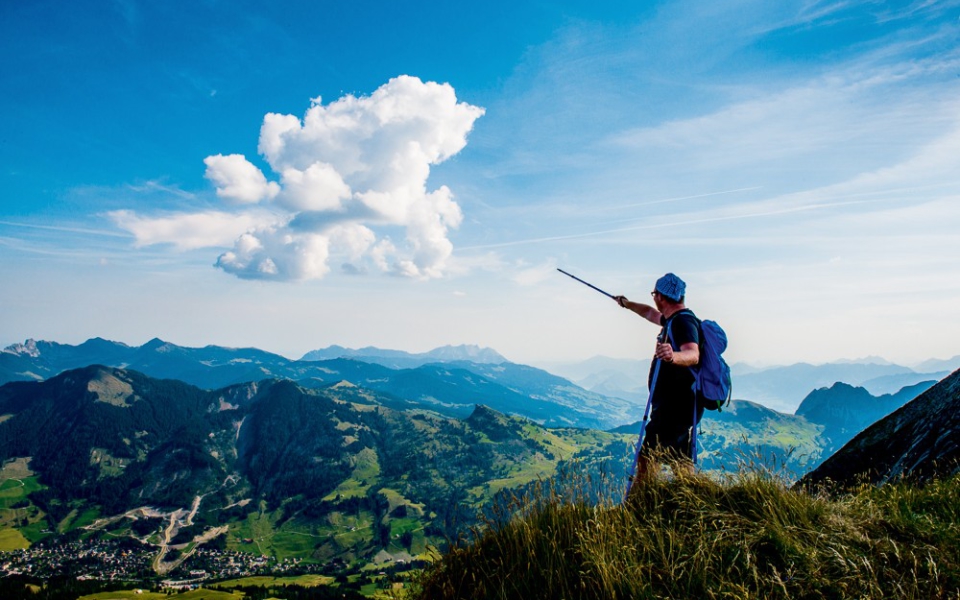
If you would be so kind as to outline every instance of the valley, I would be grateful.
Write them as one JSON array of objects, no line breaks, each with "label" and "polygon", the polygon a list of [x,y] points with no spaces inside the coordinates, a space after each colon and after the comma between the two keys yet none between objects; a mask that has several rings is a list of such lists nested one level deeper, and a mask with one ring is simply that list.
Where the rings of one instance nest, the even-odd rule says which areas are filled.
[{"label": "valley", "polygon": [[[43,579],[53,572],[24,565],[57,564],[56,568],[96,578],[105,568],[87,570],[88,544],[113,543],[130,566],[110,577],[186,582],[199,572],[218,575],[308,573],[337,578],[344,590],[376,585],[372,581],[419,569],[527,489],[554,484],[573,471],[594,481],[591,497],[621,498],[631,464],[642,405],[589,392],[562,378],[527,366],[456,361],[396,369],[373,363],[332,359],[296,367],[275,359],[272,369],[295,369],[298,379],[262,377],[212,389],[119,367],[95,365],[62,371],[40,381],[12,381],[0,387],[0,530],[0,549],[10,553],[5,573]],[[720,413],[709,413],[701,425],[701,468],[706,472],[734,472],[746,465],[766,464],[786,480],[796,480],[863,428],[923,391],[924,386],[877,398],[860,388],[839,384],[812,392],[793,416],[744,400],[735,400]],[[209,374],[226,364],[264,367],[264,359],[237,360],[237,351],[209,348],[200,351],[153,344],[175,362],[142,361],[157,374],[174,372],[210,382]],[[60,563],[47,556],[68,546],[74,558]],[[117,356],[127,352],[98,342]],[[58,348],[59,358],[70,356],[71,348]],[[621,423],[603,431],[598,423]]]}]

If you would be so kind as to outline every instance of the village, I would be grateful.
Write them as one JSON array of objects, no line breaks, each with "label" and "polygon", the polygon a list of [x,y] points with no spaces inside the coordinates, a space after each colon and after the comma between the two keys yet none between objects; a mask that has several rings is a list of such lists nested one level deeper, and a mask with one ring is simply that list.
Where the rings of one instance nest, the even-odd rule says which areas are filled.
[{"label": "village", "polygon": [[160,581],[152,566],[155,551],[132,540],[93,540],[38,544],[30,548],[0,552],[0,577],[19,575],[45,581],[55,577],[69,576],[81,580],[115,581],[137,583],[174,590],[192,589],[206,582],[256,575],[286,575],[324,572],[330,566],[303,562],[297,559],[277,561],[264,556],[218,549],[200,549]]}]

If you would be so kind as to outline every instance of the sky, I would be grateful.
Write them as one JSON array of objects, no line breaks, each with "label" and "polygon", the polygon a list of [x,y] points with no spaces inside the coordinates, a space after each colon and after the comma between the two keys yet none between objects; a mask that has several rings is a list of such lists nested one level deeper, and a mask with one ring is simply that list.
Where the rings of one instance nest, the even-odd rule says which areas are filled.
[{"label": "sky", "polygon": [[687,283],[687,306],[727,329],[727,361],[766,365],[879,357],[905,365],[960,354],[960,0],[872,1],[667,0],[656,2],[384,2],[171,0],[167,2],[8,0],[0,6],[0,237],[0,346],[34,339],[76,344],[96,336],[137,346],[155,337],[186,346],[256,347],[292,358],[331,345],[425,351],[444,345],[470,344],[493,348],[512,361],[537,365],[585,360],[597,355],[641,359],[650,356],[657,328],[557,271],[561,267],[608,292],[646,303],[657,277],[673,271]]}]

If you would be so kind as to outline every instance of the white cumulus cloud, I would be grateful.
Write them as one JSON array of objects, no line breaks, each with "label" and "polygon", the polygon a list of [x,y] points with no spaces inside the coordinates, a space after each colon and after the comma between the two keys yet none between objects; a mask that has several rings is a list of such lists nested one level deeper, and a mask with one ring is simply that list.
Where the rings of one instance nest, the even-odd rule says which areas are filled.
[{"label": "white cumulus cloud", "polygon": [[229,246],[242,234],[261,223],[266,217],[258,214],[234,214],[217,211],[210,211],[174,214],[156,217],[144,217],[128,210],[119,210],[107,214],[117,226],[133,234],[138,247],[160,244],[170,244],[183,251],[220,246]]},{"label": "white cumulus cloud", "polygon": [[[441,277],[448,271],[453,248],[447,233],[462,224],[463,214],[448,186],[427,187],[431,168],[463,150],[474,123],[485,110],[457,100],[453,87],[405,75],[390,80],[369,96],[345,96],[325,105],[315,97],[302,119],[292,115],[267,113],[261,126],[258,150],[274,174],[265,174],[241,154],[207,156],[206,177],[215,185],[218,198],[231,205],[259,205],[260,213],[231,216],[245,226],[223,245],[223,223],[217,223],[218,235],[205,236],[213,245],[234,246],[219,256],[216,266],[241,278],[284,280],[320,279],[334,266],[351,273],[385,271],[423,279]],[[139,245],[167,242],[188,246],[163,235],[175,227],[162,227],[162,219],[143,217],[127,211],[113,216],[118,225],[134,234]],[[198,226],[218,214],[224,222],[230,213],[203,213],[176,216],[176,224],[184,229],[188,223]],[[196,247],[204,237],[201,230],[190,236],[189,248]]]},{"label": "white cumulus cloud", "polygon": [[254,279],[283,280],[304,280],[321,278],[329,272],[327,261],[329,254],[329,240],[325,236],[313,234],[294,234],[282,228],[267,228],[245,233],[236,241],[233,250],[223,253],[217,260],[217,266],[240,277]]},{"label": "white cumulus cloud", "polygon": [[217,185],[217,195],[222,198],[242,204],[256,203],[276,196],[280,189],[277,183],[267,181],[263,173],[243,156],[238,154],[224,156],[219,154],[207,157],[204,161],[207,166],[206,177]]}]

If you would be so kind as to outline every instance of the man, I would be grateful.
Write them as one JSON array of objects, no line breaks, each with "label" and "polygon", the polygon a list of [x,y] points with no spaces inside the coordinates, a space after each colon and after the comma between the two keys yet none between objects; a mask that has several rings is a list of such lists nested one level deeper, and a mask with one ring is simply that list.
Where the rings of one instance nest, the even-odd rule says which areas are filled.
[{"label": "man", "polygon": [[668,273],[656,281],[652,294],[654,306],[633,302],[622,296],[613,297],[620,306],[630,310],[662,328],[657,344],[648,382],[652,411],[637,458],[635,482],[654,475],[660,468],[654,457],[661,455],[672,456],[676,461],[673,466],[675,472],[693,470],[693,431],[703,414],[703,408],[697,406],[694,388],[694,375],[690,368],[699,365],[700,355],[699,347],[700,337],[699,322],[692,311],[685,306],[685,283],[673,273]]}]

